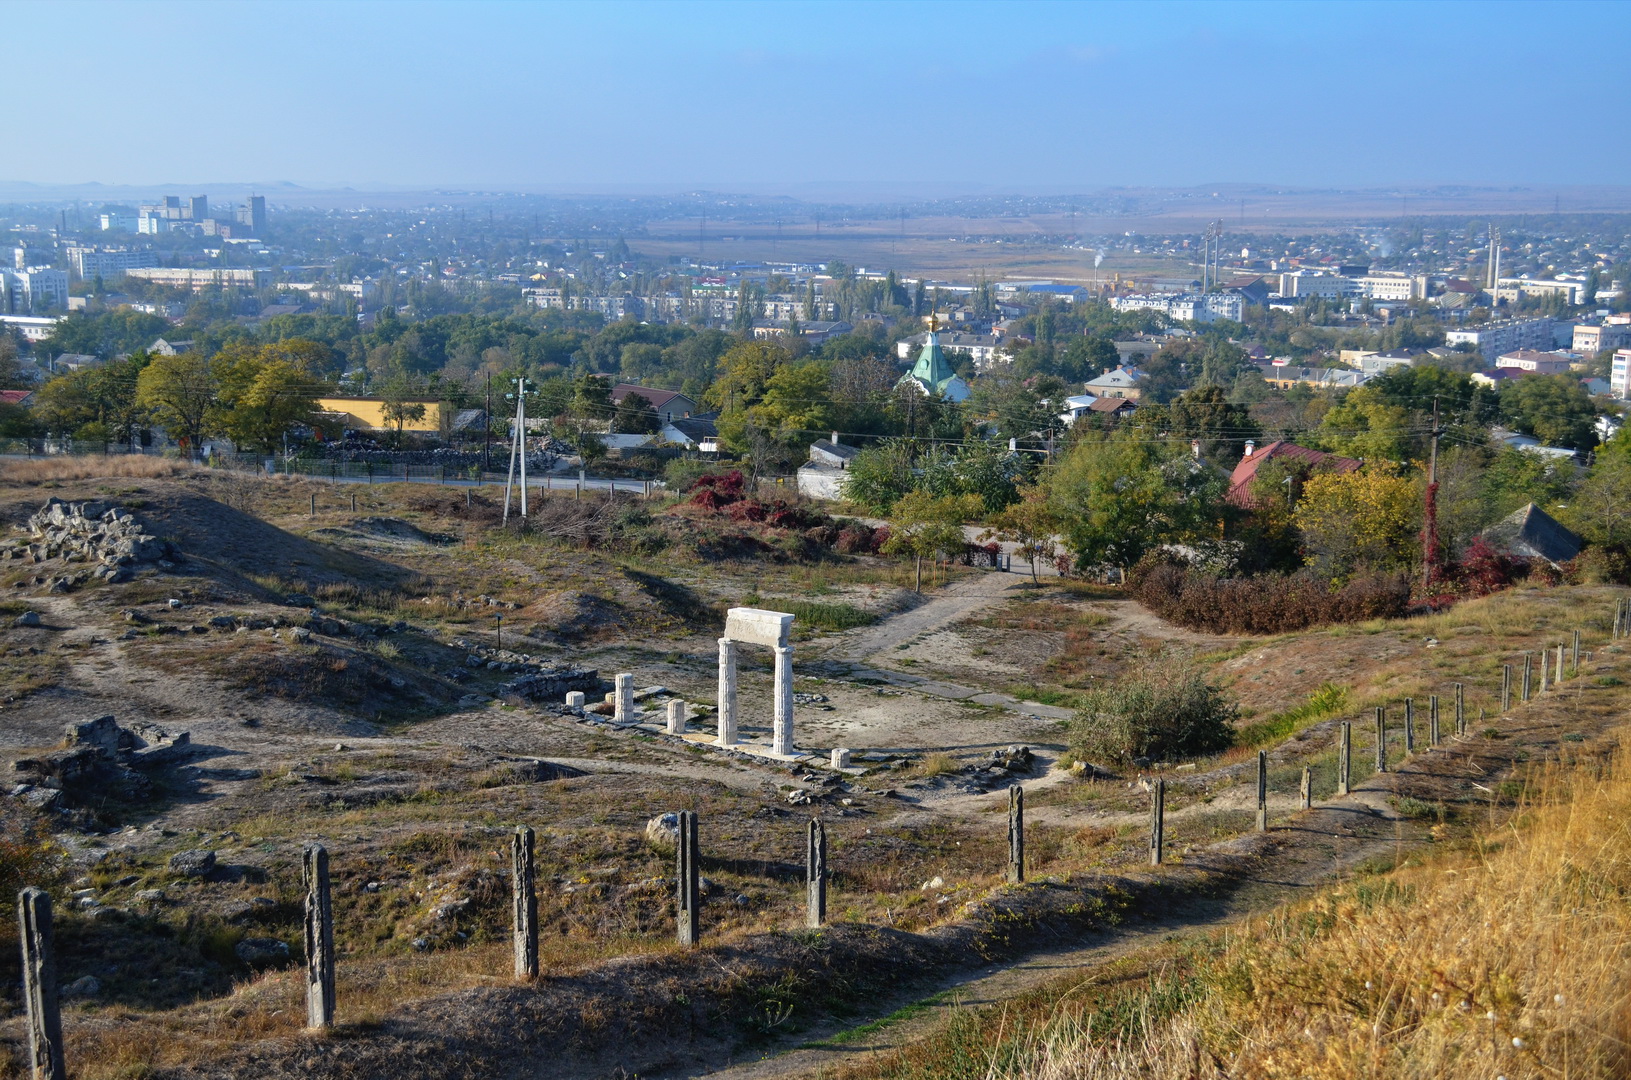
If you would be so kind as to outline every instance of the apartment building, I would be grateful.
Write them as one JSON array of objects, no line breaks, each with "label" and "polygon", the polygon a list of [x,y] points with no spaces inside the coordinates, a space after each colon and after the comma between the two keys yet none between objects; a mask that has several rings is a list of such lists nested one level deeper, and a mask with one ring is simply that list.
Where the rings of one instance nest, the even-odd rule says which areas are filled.
[{"label": "apartment building", "polygon": [[248,268],[135,267],[127,269],[125,276],[177,288],[187,288],[196,293],[212,287],[232,287],[255,288],[263,284],[268,275],[267,271]]},{"label": "apartment building", "polygon": [[1498,356],[1523,349],[1546,350],[1555,344],[1553,319],[1542,316],[1537,318],[1501,320],[1478,327],[1451,330],[1446,333],[1446,346],[1468,345],[1481,353],[1487,362],[1493,364]]},{"label": "apartment building", "polygon": [[12,269],[0,269],[0,313],[11,315],[29,315],[50,308],[67,310],[70,283],[66,273],[51,268],[31,267]]},{"label": "apartment building", "polygon": [[1599,324],[1587,323],[1574,325],[1570,351],[1590,356],[1609,349],[1618,349],[1631,343],[1631,323],[1604,322]]},{"label": "apartment building", "polygon": [[1616,351],[1612,357],[1609,382],[1613,396],[1622,400],[1631,399],[1631,348],[1623,348]]},{"label": "apartment building", "polygon": [[122,279],[129,269],[155,267],[159,265],[158,254],[151,251],[111,250],[100,250],[94,247],[69,246],[66,251],[73,276],[80,280],[92,280],[100,276],[106,283]]}]

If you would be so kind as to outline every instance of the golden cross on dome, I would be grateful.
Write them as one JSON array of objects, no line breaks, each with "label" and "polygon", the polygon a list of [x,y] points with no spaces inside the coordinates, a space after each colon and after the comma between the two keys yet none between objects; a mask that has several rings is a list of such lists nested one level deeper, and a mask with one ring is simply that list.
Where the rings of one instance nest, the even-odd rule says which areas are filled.
[{"label": "golden cross on dome", "polygon": [[932,333],[936,332],[938,328],[938,320],[937,313],[932,312],[928,319],[931,334]]}]

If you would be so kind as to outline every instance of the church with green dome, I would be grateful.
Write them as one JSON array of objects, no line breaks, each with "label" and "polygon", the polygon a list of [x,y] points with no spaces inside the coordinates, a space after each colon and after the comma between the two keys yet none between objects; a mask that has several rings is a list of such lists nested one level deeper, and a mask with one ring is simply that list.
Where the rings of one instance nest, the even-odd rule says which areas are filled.
[{"label": "church with green dome", "polygon": [[911,385],[927,396],[938,395],[949,401],[962,402],[970,396],[970,389],[967,383],[955,373],[940,347],[935,322],[931,319],[928,337],[913,366],[897,383],[897,387]]}]

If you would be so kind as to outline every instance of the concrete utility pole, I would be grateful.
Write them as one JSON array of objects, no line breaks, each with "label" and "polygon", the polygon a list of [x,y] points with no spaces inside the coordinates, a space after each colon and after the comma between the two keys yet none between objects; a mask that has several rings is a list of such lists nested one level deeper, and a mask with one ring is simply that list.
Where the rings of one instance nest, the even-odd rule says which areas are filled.
[{"label": "concrete utility pole", "polygon": [[516,380],[517,391],[515,395],[516,409],[512,434],[510,462],[506,482],[504,511],[502,521],[507,524],[511,502],[511,493],[519,465],[520,483],[520,511],[523,521],[528,515],[528,497],[526,477],[525,430],[525,387],[526,379],[522,377]]},{"label": "concrete utility pole", "polygon": [[1436,465],[1440,439],[1442,432],[1439,422],[1439,399],[1435,394],[1428,479],[1424,495],[1423,561],[1423,589],[1430,589],[1434,583],[1437,567],[1438,546],[1437,509],[1436,503],[1437,493]]}]

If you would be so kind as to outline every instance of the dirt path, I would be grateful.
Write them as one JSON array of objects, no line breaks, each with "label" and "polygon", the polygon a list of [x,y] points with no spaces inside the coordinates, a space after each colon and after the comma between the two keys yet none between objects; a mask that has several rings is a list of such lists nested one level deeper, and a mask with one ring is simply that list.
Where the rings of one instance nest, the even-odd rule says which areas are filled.
[{"label": "dirt path", "polygon": [[1011,590],[1027,579],[1018,574],[987,572],[963,577],[922,605],[890,616],[871,626],[854,632],[829,654],[835,659],[862,662],[879,653],[910,641],[920,635],[962,620],[1007,598]]}]

